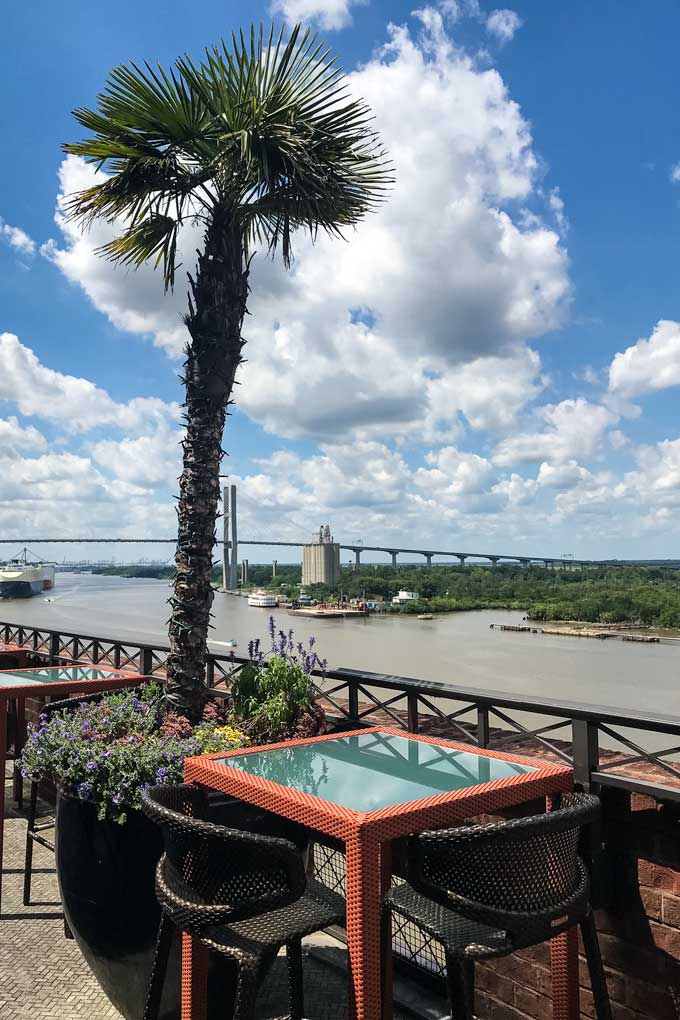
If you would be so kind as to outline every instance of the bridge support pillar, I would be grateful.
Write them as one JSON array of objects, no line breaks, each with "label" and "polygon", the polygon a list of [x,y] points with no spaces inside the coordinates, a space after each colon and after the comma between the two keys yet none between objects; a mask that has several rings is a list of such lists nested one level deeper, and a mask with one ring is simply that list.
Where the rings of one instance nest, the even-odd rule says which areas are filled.
[{"label": "bridge support pillar", "polygon": [[360,549],[356,548],[355,549],[354,551],[355,555],[355,566],[359,567],[361,563],[360,556]]},{"label": "bridge support pillar", "polygon": [[397,552],[392,550],[391,555],[392,563],[392,567],[396,568],[397,566]]},{"label": "bridge support pillar", "polygon": [[425,558],[427,567],[431,567],[432,565],[432,560],[433,554],[431,553],[424,553]]},{"label": "bridge support pillar", "polygon": [[465,562],[467,558],[467,554],[456,554],[456,555],[459,560],[461,566],[465,565]]},{"label": "bridge support pillar", "polygon": [[492,567],[498,566],[497,565],[499,560],[499,556],[490,556],[489,559],[491,563]]}]

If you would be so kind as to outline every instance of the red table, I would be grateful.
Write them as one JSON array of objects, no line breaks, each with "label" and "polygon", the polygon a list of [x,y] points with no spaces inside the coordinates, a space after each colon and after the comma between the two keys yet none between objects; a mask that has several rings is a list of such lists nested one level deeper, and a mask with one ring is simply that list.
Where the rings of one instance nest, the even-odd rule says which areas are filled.
[{"label": "red table", "polygon": [[5,801],[7,741],[7,703],[14,699],[21,708],[19,718],[23,718],[23,707],[27,698],[66,697],[72,694],[80,694],[124,688],[140,683],[144,678],[141,674],[129,673],[125,671],[94,666],[75,665],[36,667],[29,669],[13,669],[0,671],[0,779],[0,876],[0,899],[2,887],[2,867]]},{"label": "red table", "polygon": [[[391,841],[400,836],[459,824],[465,819],[567,791],[574,787],[571,768],[385,728],[375,728],[186,759],[184,780],[204,785],[278,814],[346,843],[347,941],[351,975],[350,993],[357,1020],[379,1020],[381,1013],[379,903],[391,877]],[[553,941],[554,1016],[560,1020],[578,1019],[577,944],[571,933]],[[182,1020],[203,1020],[205,1013],[205,954],[199,943],[184,935]]]}]

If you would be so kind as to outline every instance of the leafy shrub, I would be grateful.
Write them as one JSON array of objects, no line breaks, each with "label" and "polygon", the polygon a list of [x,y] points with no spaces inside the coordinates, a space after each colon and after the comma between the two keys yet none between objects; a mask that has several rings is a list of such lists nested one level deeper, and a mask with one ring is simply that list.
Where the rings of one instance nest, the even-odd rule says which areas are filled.
[{"label": "leafy shrub", "polygon": [[319,659],[314,649],[315,639],[310,637],[307,647],[294,641],[293,631],[276,631],[274,619],[270,616],[269,627],[271,649],[267,656],[261,650],[259,641],[250,641],[249,646],[250,662],[242,666],[233,675],[230,689],[233,711],[232,721],[258,743],[280,740],[295,736],[314,736],[323,729],[323,712],[315,703],[315,690],[311,674],[315,668],[326,669],[326,662]]}]

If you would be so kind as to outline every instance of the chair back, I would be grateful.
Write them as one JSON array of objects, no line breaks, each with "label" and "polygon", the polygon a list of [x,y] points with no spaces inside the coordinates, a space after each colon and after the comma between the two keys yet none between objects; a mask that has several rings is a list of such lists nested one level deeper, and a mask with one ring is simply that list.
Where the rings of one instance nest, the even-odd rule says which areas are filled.
[{"label": "chair back", "polygon": [[539,928],[545,937],[551,937],[575,923],[588,909],[589,883],[588,872],[578,852],[580,834],[583,827],[595,821],[599,813],[599,799],[586,794],[574,793],[563,798],[563,807],[548,813],[504,822],[423,833],[409,841],[408,880],[418,891],[464,916],[510,933],[517,944],[531,944]]},{"label": "chair back", "polygon": [[210,822],[208,799],[203,788],[186,784],[151,787],[142,793],[142,803],[145,814],[161,826],[165,851],[157,870],[157,894],[162,904],[177,925],[187,931],[247,918],[287,905],[301,897],[306,887],[306,877],[300,853],[293,844],[284,839],[246,832]]}]

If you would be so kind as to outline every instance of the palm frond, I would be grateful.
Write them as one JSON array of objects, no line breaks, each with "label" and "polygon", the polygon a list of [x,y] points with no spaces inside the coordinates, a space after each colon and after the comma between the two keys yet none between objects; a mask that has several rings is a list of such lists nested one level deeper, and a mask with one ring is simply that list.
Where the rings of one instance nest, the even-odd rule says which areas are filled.
[{"label": "palm frond", "polygon": [[206,51],[199,64],[184,56],[169,70],[133,64],[114,68],[94,110],[78,109],[74,115],[89,136],[64,148],[110,175],[104,180],[70,197],[65,213],[88,224],[99,218],[123,223],[121,235],[101,252],[122,264],[139,265],[150,259],[163,263],[165,286],[173,286],[178,230],[185,218],[200,214],[207,222],[230,222],[241,229],[244,247],[250,237],[273,252],[280,248],[286,264],[292,259],[292,235],[299,229],[337,234],[360,219],[383,199],[392,179],[391,169],[379,143],[367,105],[349,96],[344,77],[325,44],[311,31],[295,27],[287,38],[283,31],[253,27]]},{"label": "palm frond", "polygon": [[166,288],[172,287],[175,268],[178,222],[171,217],[151,213],[113,240],[97,249],[100,254],[121,265],[130,265],[137,268],[155,257],[154,268],[162,262],[164,267],[164,279]]}]

